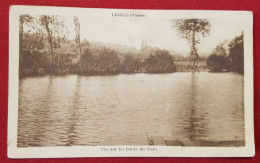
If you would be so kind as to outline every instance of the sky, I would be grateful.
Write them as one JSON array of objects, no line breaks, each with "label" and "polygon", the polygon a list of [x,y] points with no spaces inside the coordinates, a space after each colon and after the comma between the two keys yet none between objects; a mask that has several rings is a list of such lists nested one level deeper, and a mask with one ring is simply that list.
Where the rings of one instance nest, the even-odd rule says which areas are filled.
[{"label": "sky", "polygon": [[[134,21],[124,17],[117,18],[113,17],[109,18],[95,17],[89,17],[79,16],[80,27],[81,36],[81,40],[86,39],[89,41],[97,41],[109,43],[121,44],[135,47],[140,50],[142,40],[146,40],[151,46],[169,50],[174,51],[188,53],[190,49],[187,40],[179,37],[177,31],[171,27],[171,23],[170,19],[162,18],[143,18],[135,19]],[[224,41],[229,41],[236,36],[240,35],[243,29],[242,23],[237,20],[217,19],[210,19],[211,29],[209,36],[201,39],[201,43],[198,47],[200,52],[207,53],[211,53],[214,48],[220,43]],[[75,32],[74,30],[75,26],[73,21],[73,17],[66,17],[65,23],[68,27],[69,31],[68,37],[71,39],[75,39]]]}]

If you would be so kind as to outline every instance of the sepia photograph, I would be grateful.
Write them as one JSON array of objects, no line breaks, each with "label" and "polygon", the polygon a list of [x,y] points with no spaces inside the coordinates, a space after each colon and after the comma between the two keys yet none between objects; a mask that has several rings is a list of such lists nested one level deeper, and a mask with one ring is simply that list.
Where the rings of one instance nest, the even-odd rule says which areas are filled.
[{"label": "sepia photograph", "polygon": [[145,10],[72,8],[33,6],[11,6],[10,11],[9,95],[8,152],[10,158],[73,157],[91,157],[152,156],[173,157],[177,156],[194,157],[248,157],[254,155],[253,120],[253,48],[252,27],[253,20],[252,13],[247,11],[207,11],[177,10]]}]

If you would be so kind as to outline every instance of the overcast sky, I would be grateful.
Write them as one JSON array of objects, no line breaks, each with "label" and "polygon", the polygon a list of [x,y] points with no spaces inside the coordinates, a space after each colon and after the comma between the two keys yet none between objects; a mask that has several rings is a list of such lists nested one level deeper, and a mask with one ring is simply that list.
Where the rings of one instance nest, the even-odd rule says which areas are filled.
[{"label": "overcast sky", "polygon": [[[177,35],[177,31],[171,28],[171,23],[169,19],[148,18],[136,19],[136,21],[131,20],[131,21],[127,18],[120,18],[116,17],[107,18],[97,17],[93,18],[80,16],[82,17],[78,17],[81,27],[81,40],[86,39],[89,41],[97,41],[111,43],[122,44],[135,47],[140,50],[141,46],[141,41],[146,40],[150,42],[150,46],[158,47],[162,49],[173,50],[183,52],[189,52],[189,46],[186,39],[182,39]],[[202,38],[199,47],[199,52],[210,53],[216,46],[218,44],[226,40],[230,40],[236,36],[241,34],[243,28],[241,25],[241,23],[236,20],[210,19],[211,27],[210,35],[206,38]],[[75,32],[74,30],[75,26],[73,21],[73,17],[66,17],[66,23],[65,23],[68,27],[70,32],[69,37],[71,39],[75,38]]]}]

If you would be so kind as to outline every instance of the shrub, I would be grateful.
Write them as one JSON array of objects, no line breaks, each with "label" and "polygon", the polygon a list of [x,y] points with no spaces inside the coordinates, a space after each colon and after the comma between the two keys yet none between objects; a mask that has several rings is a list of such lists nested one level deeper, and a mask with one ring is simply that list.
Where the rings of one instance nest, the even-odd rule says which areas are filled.
[{"label": "shrub", "polygon": [[85,74],[93,74],[91,73],[100,74],[110,74],[119,73],[121,67],[120,60],[118,56],[115,51],[105,48],[104,48],[95,55],[92,54],[90,50],[86,49],[81,59],[79,65],[79,72]]},{"label": "shrub", "polygon": [[123,62],[121,72],[130,73],[140,72],[141,64],[141,62],[137,59],[135,58],[131,55],[126,55],[123,60]]},{"label": "shrub", "polygon": [[220,72],[229,70],[229,61],[228,57],[227,57],[223,55],[219,55],[213,54],[209,56],[206,63],[209,69],[214,72]]},{"label": "shrub", "polygon": [[42,72],[45,68],[48,62],[47,63],[47,58],[44,56],[46,56],[45,52],[42,52],[34,50],[22,50],[20,51],[19,60],[19,72],[21,76],[32,75],[37,75],[38,73],[42,73]]},{"label": "shrub", "polygon": [[173,57],[170,55],[169,51],[165,50],[161,50],[159,49],[155,51],[154,54],[150,55],[145,61],[145,71],[149,73],[161,73],[172,72],[176,71],[176,67],[175,66]]}]

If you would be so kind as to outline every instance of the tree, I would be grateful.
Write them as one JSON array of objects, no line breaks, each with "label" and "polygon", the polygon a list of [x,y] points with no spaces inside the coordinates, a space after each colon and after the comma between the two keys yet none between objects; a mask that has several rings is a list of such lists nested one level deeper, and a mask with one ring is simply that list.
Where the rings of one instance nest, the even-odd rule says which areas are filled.
[{"label": "tree", "polygon": [[27,25],[28,27],[29,23],[31,23],[33,18],[29,15],[27,14],[25,15],[20,15],[19,18],[19,50],[21,51],[23,49],[24,37],[24,25]]},{"label": "tree", "polygon": [[111,74],[118,73],[121,67],[120,61],[120,57],[119,59],[117,52],[108,48],[103,48],[99,53],[98,57],[97,58],[96,63],[97,71],[102,72],[100,73]]},{"label": "tree", "polygon": [[85,49],[84,49],[83,53],[79,61],[79,73],[83,74],[92,73],[95,71],[95,59],[93,55],[92,54],[92,53],[89,48]]},{"label": "tree", "polygon": [[208,20],[206,19],[173,19],[172,22],[172,28],[177,30],[180,37],[182,38],[186,38],[190,45],[190,54],[193,67],[194,66],[198,64],[199,56],[197,52],[198,50],[198,44],[200,44],[200,38],[203,37],[203,38],[209,35],[211,26]]},{"label": "tree", "polygon": [[227,57],[223,55],[219,55],[213,54],[209,56],[206,63],[207,63],[208,68],[213,72],[222,72],[223,70],[228,71],[229,69],[229,61],[228,57]]},{"label": "tree", "polygon": [[150,55],[145,61],[145,71],[149,73],[168,73],[176,71],[176,66],[175,66],[173,57],[170,54],[168,50],[164,50],[158,49],[156,50],[155,50],[154,54]]},{"label": "tree", "polygon": [[237,72],[243,74],[244,72],[244,41],[243,32],[241,35],[234,38],[229,44],[229,56],[231,60],[231,67],[232,71]]},{"label": "tree", "polygon": [[77,16],[74,16],[74,20],[75,26],[76,36],[75,40],[77,47],[77,58],[79,62],[81,55],[80,37],[80,24]]},{"label": "tree", "polygon": [[140,67],[140,61],[133,56],[135,54],[128,53],[130,54],[128,54],[125,56],[124,57],[122,67],[122,71],[126,73],[135,73],[139,71]]},{"label": "tree", "polygon": [[227,43],[228,42],[223,42],[216,46],[216,47],[212,52],[210,56],[208,58],[206,63],[208,67],[211,71],[216,72],[228,71],[230,67],[230,63],[229,58],[227,51],[227,48],[225,47]]},{"label": "tree", "polygon": [[[59,44],[54,47],[60,47],[60,37],[63,35],[64,38],[66,34],[64,22],[64,18],[60,16],[54,15],[41,15],[39,18],[39,22],[40,26],[42,26],[45,30],[47,34],[49,45],[50,43],[50,49],[51,53],[50,58],[51,63],[53,62],[54,46],[54,44]],[[55,42],[55,37],[58,41]]]},{"label": "tree", "polygon": [[218,55],[219,56],[223,56],[227,57],[228,55],[228,43],[229,42],[225,41],[219,44],[213,49],[212,54]]},{"label": "tree", "polygon": [[[119,58],[117,53],[115,51],[108,48],[104,48],[96,52],[91,52],[90,49],[85,49],[81,58],[79,62],[79,73],[84,74],[103,74],[101,75],[108,74],[115,74],[120,72],[121,66],[120,58]],[[92,53],[96,53],[97,54],[92,54]]]}]

